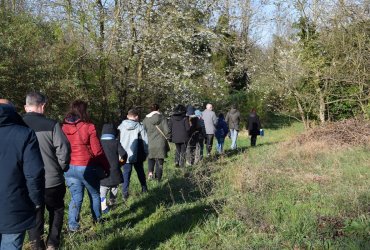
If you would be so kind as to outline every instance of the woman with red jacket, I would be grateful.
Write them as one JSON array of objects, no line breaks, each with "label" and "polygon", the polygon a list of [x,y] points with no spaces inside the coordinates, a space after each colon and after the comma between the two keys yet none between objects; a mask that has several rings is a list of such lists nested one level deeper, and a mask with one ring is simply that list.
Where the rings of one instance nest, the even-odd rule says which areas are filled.
[{"label": "woman with red jacket", "polygon": [[70,167],[65,176],[67,185],[71,194],[71,200],[69,205],[68,224],[70,231],[76,231],[80,228],[79,221],[79,216],[84,194],[85,187],[88,192],[90,200],[90,205],[94,222],[98,222],[101,218],[100,195],[99,191],[100,181],[95,167],[102,167],[107,176],[109,173],[109,163],[106,158],[96,132],[95,126],[90,121],[87,111],[87,103],[83,101],[77,100],[71,103],[70,109],[65,118],[62,128],[70,143],[71,147],[71,156]]}]

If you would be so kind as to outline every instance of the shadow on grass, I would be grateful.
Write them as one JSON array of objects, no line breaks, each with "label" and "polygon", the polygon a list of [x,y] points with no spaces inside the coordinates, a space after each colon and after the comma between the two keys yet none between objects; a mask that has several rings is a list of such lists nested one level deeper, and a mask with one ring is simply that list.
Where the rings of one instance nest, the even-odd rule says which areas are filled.
[{"label": "shadow on grass", "polygon": [[204,220],[208,216],[215,212],[208,206],[203,205],[199,205],[191,208],[184,209],[178,212],[171,215],[148,228],[142,235],[134,238],[129,239],[123,236],[115,239],[108,243],[104,249],[108,250],[115,249],[154,249],[164,242],[171,238],[173,236],[177,234],[185,233],[189,231]]},{"label": "shadow on grass", "polygon": [[[129,206],[123,211],[114,216],[118,218],[125,218],[129,214],[137,214],[135,217],[124,220],[119,220],[110,227],[104,230],[106,235],[116,231],[119,228],[134,228],[137,223],[149,217],[153,213],[155,213],[157,208],[161,205],[166,207],[170,207],[177,204],[190,203],[201,199],[202,195],[192,181],[185,177],[187,173],[180,169],[177,170],[178,177],[163,182],[154,188],[149,190],[145,196]],[[155,230],[160,230],[160,227],[152,229]],[[118,249],[116,248],[106,248],[109,249]]]}]

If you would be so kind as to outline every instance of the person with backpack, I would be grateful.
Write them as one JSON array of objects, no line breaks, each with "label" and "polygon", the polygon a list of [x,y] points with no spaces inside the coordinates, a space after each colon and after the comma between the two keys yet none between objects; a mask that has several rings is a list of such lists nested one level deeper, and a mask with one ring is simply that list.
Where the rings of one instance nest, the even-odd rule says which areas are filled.
[{"label": "person with backpack", "polygon": [[44,187],[45,183],[44,170],[44,166],[37,137],[34,131],[26,126],[21,117],[16,111],[11,102],[5,99],[0,99],[0,174],[0,206],[1,210],[0,215],[0,249],[13,250],[21,250],[23,245],[26,231],[36,226],[36,217],[39,209],[44,205]]},{"label": "person with backpack", "polygon": [[231,149],[233,150],[237,148],[237,141],[239,129],[240,119],[240,112],[237,110],[235,105],[232,105],[231,109],[228,112],[225,119],[227,124],[228,124],[229,129],[230,137],[232,141],[231,145]]},{"label": "person with backpack", "polygon": [[227,124],[224,119],[224,116],[221,112],[218,116],[218,120],[217,122],[215,136],[217,140],[217,151],[220,155],[221,154],[224,152],[223,149],[224,142],[229,130]]},{"label": "person with backpack", "polygon": [[193,112],[189,112],[189,116],[190,126],[189,132],[188,151],[188,161],[189,165],[193,165],[199,161],[199,157],[196,157],[197,151],[196,152],[197,147],[197,143],[198,144],[201,137],[204,138],[202,134],[202,129],[201,122],[198,117],[198,116],[195,115],[195,110],[191,111]]},{"label": "person with backpack", "polygon": [[129,187],[132,170],[133,166],[134,167],[141,185],[141,189],[143,193],[147,192],[147,186],[145,174],[143,164],[148,154],[148,139],[146,131],[143,125],[139,121],[139,112],[135,109],[130,109],[127,115],[127,119],[123,121],[118,127],[118,129],[120,132],[120,142],[122,146],[127,153],[127,160],[123,167],[123,177],[124,181],[122,186],[123,190],[123,197],[126,201],[129,196]]},{"label": "person with backpack", "polygon": [[206,140],[206,131],[204,121],[202,117],[202,112],[199,110],[195,110],[195,115],[198,119],[198,123],[200,128],[201,128],[201,132],[199,134],[198,141],[196,147],[196,155],[195,164],[203,159],[204,149],[204,144]]},{"label": "person with backpack", "polygon": [[[32,249],[44,249],[45,245],[44,238],[46,238],[46,246],[48,250],[59,248],[61,237],[64,215],[64,199],[66,191],[64,174],[69,168],[71,150],[69,141],[63,132],[58,122],[54,120],[45,117],[44,113],[47,102],[46,97],[40,93],[33,92],[26,95],[26,105],[24,106],[26,113],[23,117],[24,122],[35,131],[39,144],[44,164],[45,174],[45,189],[44,195],[45,203],[38,211],[36,219],[36,226],[28,231]],[[44,218],[45,206],[49,214],[49,233],[47,237],[44,237]]]},{"label": "person with backpack", "polygon": [[[100,181],[100,190],[101,208],[103,213],[105,214],[109,212],[109,206],[113,206],[116,201],[118,190],[118,185],[123,182],[123,178],[121,168],[122,163],[127,159],[127,154],[117,139],[117,130],[112,123],[107,123],[103,125],[101,139],[100,137],[102,147],[110,165],[110,175]],[[108,192],[110,196],[107,204],[107,198]]]},{"label": "person with backpack", "polygon": [[149,153],[148,158],[148,179],[156,179],[159,181],[161,181],[163,173],[163,169],[164,159],[167,158],[167,154],[170,149],[168,141],[167,141],[170,136],[170,130],[168,126],[167,120],[163,114],[159,112],[159,104],[154,104],[150,106],[151,113],[147,114],[143,122],[144,128],[146,129],[148,136],[148,149]]},{"label": "person with backpack", "polygon": [[171,137],[171,141],[176,144],[175,163],[175,167],[184,167],[186,160],[186,146],[188,142],[189,138],[189,134],[190,126],[189,119],[186,115],[186,108],[182,105],[177,105],[169,121],[169,126]]},{"label": "person with backpack", "polygon": [[252,147],[256,146],[257,136],[260,135],[261,124],[260,121],[259,117],[256,113],[256,109],[254,108],[253,108],[250,113],[248,119],[248,124],[247,124],[249,136],[251,136],[251,145]]}]

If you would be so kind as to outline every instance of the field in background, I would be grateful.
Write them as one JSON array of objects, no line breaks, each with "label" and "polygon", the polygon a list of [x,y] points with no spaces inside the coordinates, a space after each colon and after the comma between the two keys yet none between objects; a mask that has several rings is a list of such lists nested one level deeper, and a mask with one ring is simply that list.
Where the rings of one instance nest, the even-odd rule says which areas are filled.
[{"label": "field in background", "polygon": [[[118,206],[109,214],[104,216],[106,220],[104,224],[92,225],[87,194],[81,214],[81,232],[72,234],[64,232],[63,249],[251,249],[341,249],[367,249],[370,244],[370,151],[368,146],[350,147],[328,145],[319,139],[298,144],[295,137],[303,131],[301,124],[293,123],[286,127],[267,129],[264,138],[258,138],[258,147],[250,148],[246,133],[241,133],[238,151],[227,151],[225,156],[215,156],[198,166],[175,169],[172,157],[165,163],[164,180],[160,183],[153,181],[148,182],[149,192],[141,195],[136,173],[132,174],[131,196],[125,204],[120,197]],[[231,141],[227,140],[226,150]]]}]

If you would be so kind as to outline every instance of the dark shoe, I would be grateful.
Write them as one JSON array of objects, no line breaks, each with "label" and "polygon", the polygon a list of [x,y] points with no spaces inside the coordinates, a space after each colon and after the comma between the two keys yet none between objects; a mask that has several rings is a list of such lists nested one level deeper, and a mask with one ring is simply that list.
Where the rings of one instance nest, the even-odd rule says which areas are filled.
[{"label": "dark shoe", "polygon": [[123,200],[127,200],[129,197],[129,193],[127,192],[128,193],[123,193]]},{"label": "dark shoe", "polygon": [[108,214],[110,210],[109,209],[109,208],[104,209],[106,210],[102,210],[103,215],[104,214]]},{"label": "dark shoe", "polygon": [[142,186],[142,193],[147,193],[148,192],[147,187],[148,186]]}]

